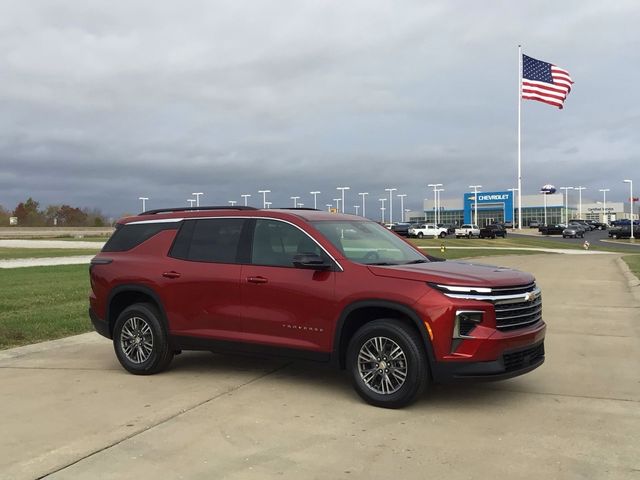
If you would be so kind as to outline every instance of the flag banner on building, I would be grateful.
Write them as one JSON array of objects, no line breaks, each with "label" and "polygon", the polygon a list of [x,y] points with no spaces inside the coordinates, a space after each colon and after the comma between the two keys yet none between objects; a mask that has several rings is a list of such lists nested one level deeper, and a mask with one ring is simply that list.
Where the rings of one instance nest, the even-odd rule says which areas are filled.
[{"label": "flag banner on building", "polygon": [[562,109],[564,101],[571,90],[571,85],[574,83],[571,78],[568,71],[546,62],[538,60],[523,54],[522,57],[522,89],[521,93],[522,99],[534,100],[549,104]]}]

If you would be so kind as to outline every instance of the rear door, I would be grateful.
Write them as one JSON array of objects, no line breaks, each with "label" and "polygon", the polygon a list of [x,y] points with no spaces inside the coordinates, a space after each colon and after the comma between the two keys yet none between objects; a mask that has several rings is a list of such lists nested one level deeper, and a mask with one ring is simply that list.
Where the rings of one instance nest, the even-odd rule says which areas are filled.
[{"label": "rear door", "polygon": [[213,219],[186,219],[177,236],[166,263],[162,295],[170,322],[170,331],[175,335],[231,340],[239,339],[242,328],[242,310],[240,299],[241,252],[239,246],[248,221],[242,218],[217,218]]},{"label": "rear door", "polygon": [[281,220],[271,219],[256,219],[251,243],[251,259],[248,265],[243,266],[241,276],[241,296],[244,309],[243,327],[247,341],[269,345],[327,352],[331,347],[332,325],[337,315],[335,300],[335,272],[331,270],[320,271],[293,267],[293,256],[299,253],[315,253],[324,257],[328,263],[332,261],[317,243],[297,226]]}]

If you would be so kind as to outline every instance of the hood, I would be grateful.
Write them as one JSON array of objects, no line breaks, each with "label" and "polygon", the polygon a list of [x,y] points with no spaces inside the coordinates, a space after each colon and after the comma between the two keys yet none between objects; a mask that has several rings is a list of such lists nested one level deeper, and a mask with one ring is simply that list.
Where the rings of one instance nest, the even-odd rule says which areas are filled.
[{"label": "hood", "polygon": [[530,274],[509,268],[452,261],[444,261],[410,265],[386,266],[367,266],[372,274],[379,276],[420,281],[459,286],[475,286],[496,287],[522,285],[532,283],[536,279]]}]

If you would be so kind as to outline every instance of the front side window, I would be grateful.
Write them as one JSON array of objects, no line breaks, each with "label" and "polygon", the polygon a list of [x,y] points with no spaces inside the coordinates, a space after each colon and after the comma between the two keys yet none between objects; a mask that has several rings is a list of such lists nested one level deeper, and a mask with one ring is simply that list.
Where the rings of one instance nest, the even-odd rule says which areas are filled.
[{"label": "front side window", "polygon": [[240,239],[245,220],[236,218],[219,218],[212,219],[187,220],[175,240],[170,256],[186,260],[204,262],[227,263],[237,263]]},{"label": "front side window", "polygon": [[318,221],[312,223],[337,249],[344,253],[345,257],[352,261],[365,264],[386,265],[393,265],[413,263],[420,263],[430,261],[423,255],[414,249],[387,229],[377,223],[369,221],[356,221]]},{"label": "front side window", "polygon": [[252,263],[258,265],[293,267],[293,257],[298,254],[307,253],[317,254],[324,257],[322,250],[309,236],[298,228],[282,221],[266,219],[257,219],[255,227],[252,248]]}]

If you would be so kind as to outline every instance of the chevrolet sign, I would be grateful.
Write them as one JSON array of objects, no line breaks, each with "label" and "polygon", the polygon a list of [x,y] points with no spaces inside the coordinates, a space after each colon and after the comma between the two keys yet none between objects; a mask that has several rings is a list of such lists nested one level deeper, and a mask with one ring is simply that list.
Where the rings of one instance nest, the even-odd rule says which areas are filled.
[{"label": "chevrolet sign", "polygon": [[509,198],[509,194],[487,194],[483,195],[479,195],[479,197],[478,197],[480,201],[489,201],[502,200],[506,200]]}]

